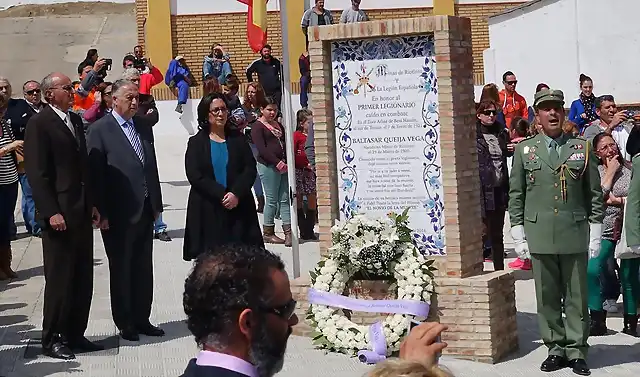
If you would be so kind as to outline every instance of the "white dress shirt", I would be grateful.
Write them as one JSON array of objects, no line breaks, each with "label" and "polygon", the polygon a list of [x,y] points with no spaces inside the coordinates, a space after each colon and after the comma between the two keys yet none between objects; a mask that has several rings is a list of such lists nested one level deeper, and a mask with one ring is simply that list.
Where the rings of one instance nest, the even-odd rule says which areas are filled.
[{"label": "white dress shirt", "polygon": [[51,105],[49,105],[56,113],[67,126],[75,138],[76,134],[75,129],[70,119],[69,113],[68,112],[64,112],[61,110]]}]

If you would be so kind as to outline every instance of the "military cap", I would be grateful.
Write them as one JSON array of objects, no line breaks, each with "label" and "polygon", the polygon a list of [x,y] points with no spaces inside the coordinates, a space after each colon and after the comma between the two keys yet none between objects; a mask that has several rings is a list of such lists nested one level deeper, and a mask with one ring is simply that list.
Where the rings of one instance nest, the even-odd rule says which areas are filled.
[{"label": "military cap", "polygon": [[561,106],[564,106],[564,93],[560,90],[547,89],[543,89],[535,94],[534,101],[534,107],[538,107],[541,103],[546,102],[555,102],[561,104]]}]

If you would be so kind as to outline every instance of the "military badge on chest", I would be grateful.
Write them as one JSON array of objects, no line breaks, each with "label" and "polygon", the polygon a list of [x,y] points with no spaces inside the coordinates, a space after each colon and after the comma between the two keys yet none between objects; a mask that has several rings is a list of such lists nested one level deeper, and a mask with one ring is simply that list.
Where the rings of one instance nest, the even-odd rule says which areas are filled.
[{"label": "military badge on chest", "polygon": [[[523,152],[526,157],[526,164],[533,165],[537,162],[538,162],[539,157],[536,153],[536,147],[534,146],[528,147],[530,146],[526,146],[523,148]],[[530,170],[527,174],[527,179],[529,183],[529,185],[533,185],[535,182],[535,176],[534,171]]]}]

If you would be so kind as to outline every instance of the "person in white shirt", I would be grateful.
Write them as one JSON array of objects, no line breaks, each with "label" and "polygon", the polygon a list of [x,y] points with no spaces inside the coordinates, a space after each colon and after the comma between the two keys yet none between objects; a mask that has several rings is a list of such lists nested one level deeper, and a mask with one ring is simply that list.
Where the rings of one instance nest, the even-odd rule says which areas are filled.
[{"label": "person in white shirt", "polygon": [[630,161],[632,156],[628,155],[626,151],[626,146],[630,131],[633,127],[633,124],[625,111],[618,111],[613,95],[603,95],[596,98],[595,102],[596,112],[600,118],[590,123],[584,130],[583,137],[591,142],[597,134],[604,132],[612,136],[618,146],[626,161]]},{"label": "person in white shirt", "polygon": [[340,19],[340,23],[353,23],[369,21],[369,17],[367,15],[360,7],[361,0],[351,0],[352,6],[344,10],[342,14]]}]

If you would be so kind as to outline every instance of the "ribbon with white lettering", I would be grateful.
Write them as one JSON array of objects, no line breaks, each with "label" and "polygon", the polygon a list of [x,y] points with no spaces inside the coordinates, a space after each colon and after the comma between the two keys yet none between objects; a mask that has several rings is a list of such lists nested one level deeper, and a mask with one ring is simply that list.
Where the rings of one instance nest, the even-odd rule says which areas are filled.
[{"label": "ribbon with white lettering", "polygon": [[[369,300],[352,298],[332,293],[317,290],[310,288],[308,292],[308,301],[312,304],[334,307],[356,311],[374,313],[388,313],[419,316],[424,317],[428,316],[430,306],[429,303],[409,300]],[[370,364],[374,364],[386,358],[387,346],[382,324],[381,322],[377,322],[369,327],[370,342],[372,350],[362,350],[358,352],[358,357],[360,361]]]}]

